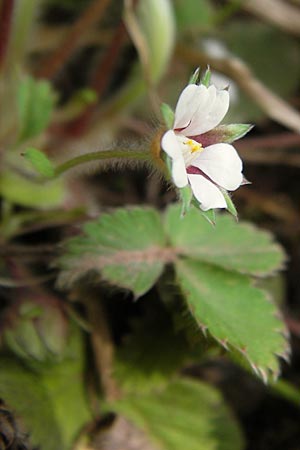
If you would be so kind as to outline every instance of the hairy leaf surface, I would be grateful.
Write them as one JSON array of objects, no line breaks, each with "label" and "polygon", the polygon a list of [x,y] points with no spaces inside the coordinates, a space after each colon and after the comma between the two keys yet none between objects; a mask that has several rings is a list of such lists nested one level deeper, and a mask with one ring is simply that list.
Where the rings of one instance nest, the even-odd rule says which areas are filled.
[{"label": "hairy leaf surface", "polygon": [[288,353],[288,345],[284,337],[285,330],[284,325],[278,315],[277,308],[270,302],[266,293],[255,287],[247,276],[227,271],[207,264],[188,259],[176,262],[177,277],[190,310],[195,319],[203,330],[208,329],[212,336],[226,348],[233,348],[241,352],[256,373],[267,381],[269,370],[276,377],[279,372],[278,355],[285,357]]},{"label": "hairy leaf surface", "polygon": [[196,208],[192,208],[186,215],[183,220],[180,220],[180,210],[177,206],[173,206],[168,209],[166,216],[166,229],[172,244],[181,254],[200,261],[207,262],[226,269],[248,274],[259,276],[263,276],[271,274],[275,271],[283,267],[285,258],[283,251],[279,245],[274,242],[271,234],[265,231],[260,230],[249,223],[236,223],[234,219],[228,215],[218,215],[215,229],[202,218],[199,212]]},{"label": "hairy leaf surface", "polygon": [[158,390],[145,395],[131,396],[113,404],[115,410],[123,415],[147,434],[157,448],[161,450],[180,450],[184,449],[193,450],[203,449],[208,450],[239,450],[243,447],[241,434],[236,424],[231,416],[220,395],[216,390],[209,386],[201,383],[187,380],[178,380],[168,385],[164,390]]},{"label": "hairy leaf surface", "polygon": [[60,259],[59,264],[63,269],[59,282],[61,286],[69,285],[88,273],[93,273],[114,284],[132,290],[136,296],[141,295],[151,288],[160,275],[166,262],[172,260],[172,250],[165,247],[166,241],[159,214],[152,209],[133,208],[135,209],[121,209],[111,214],[104,214],[99,219],[85,225],[83,229],[85,235],[69,240],[66,246],[66,254]]}]

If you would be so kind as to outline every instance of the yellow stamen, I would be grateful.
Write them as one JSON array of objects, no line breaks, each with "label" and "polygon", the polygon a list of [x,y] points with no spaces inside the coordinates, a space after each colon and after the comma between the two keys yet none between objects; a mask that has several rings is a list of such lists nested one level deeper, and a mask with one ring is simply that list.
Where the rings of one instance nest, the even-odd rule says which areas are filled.
[{"label": "yellow stamen", "polygon": [[189,146],[192,153],[194,153],[198,151],[202,151],[203,149],[202,145],[199,143],[191,139],[188,139],[185,143]]}]

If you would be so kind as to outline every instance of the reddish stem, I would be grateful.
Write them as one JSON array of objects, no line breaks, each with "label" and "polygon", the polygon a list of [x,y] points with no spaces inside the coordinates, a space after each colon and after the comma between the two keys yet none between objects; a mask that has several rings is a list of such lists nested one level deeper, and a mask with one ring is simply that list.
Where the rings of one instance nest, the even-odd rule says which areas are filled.
[{"label": "reddish stem", "polygon": [[[109,81],[112,72],[118,58],[117,58],[127,34],[125,26],[122,21],[117,28],[108,47],[107,48],[104,55],[95,71],[91,81],[91,86],[98,94],[98,103]],[[97,106],[98,105],[90,105],[79,117],[73,120],[64,128],[64,132],[73,136],[78,136],[84,133]]]},{"label": "reddish stem", "polygon": [[11,29],[13,12],[14,6],[14,0],[2,0],[2,3],[0,7],[0,70],[4,63],[7,52],[10,33]]},{"label": "reddish stem", "polygon": [[83,34],[86,30],[90,29],[93,24],[101,19],[111,0],[95,0],[91,4],[71,27],[65,39],[57,50],[42,64],[40,69],[36,71],[36,76],[46,78],[53,78],[76,49],[80,43]]}]

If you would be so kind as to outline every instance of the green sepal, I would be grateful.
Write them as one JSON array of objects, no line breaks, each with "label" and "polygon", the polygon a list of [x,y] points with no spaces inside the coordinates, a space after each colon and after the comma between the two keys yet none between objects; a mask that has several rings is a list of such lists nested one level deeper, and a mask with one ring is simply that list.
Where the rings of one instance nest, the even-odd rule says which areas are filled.
[{"label": "green sepal", "polygon": [[227,207],[227,209],[231,215],[232,214],[235,218],[237,221],[238,217],[238,214],[234,204],[230,196],[226,190],[221,188],[220,189],[225,199]]},{"label": "green sepal", "polygon": [[171,107],[167,104],[166,103],[162,103],[160,108],[165,124],[168,129],[172,129],[173,128],[174,120],[175,117],[174,112]]},{"label": "green sepal", "polygon": [[222,142],[227,143],[231,143],[245,136],[254,126],[255,125],[249,124],[231,124],[227,125],[222,125],[216,128],[216,132],[218,130],[223,131],[223,137]]},{"label": "green sepal", "polygon": [[205,219],[213,226],[217,225],[216,224],[216,214],[214,209],[211,209],[207,211],[201,211],[202,214]]},{"label": "green sepal", "polygon": [[190,185],[187,185],[179,190],[180,192],[180,197],[182,205],[181,212],[181,217],[184,217],[187,212],[189,211],[193,197],[193,193],[191,188]]},{"label": "green sepal", "polygon": [[199,210],[200,208],[200,211],[203,216],[210,224],[210,225],[215,226],[216,224],[216,216],[214,208],[207,211],[202,211],[198,202],[194,197],[191,202],[193,206],[194,206]]},{"label": "green sepal", "polygon": [[42,175],[44,177],[48,178],[52,178],[55,174],[55,169],[52,163],[44,153],[39,150],[32,147],[31,148],[27,148],[24,154],[23,155],[32,165],[38,174]]},{"label": "green sepal", "polygon": [[210,67],[208,66],[204,74],[201,78],[201,84],[207,87],[208,88],[210,84],[211,76],[211,74]]},{"label": "green sepal", "polygon": [[189,81],[188,85],[189,84],[198,84],[200,75],[200,67],[198,67],[194,72],[190,78]]}]

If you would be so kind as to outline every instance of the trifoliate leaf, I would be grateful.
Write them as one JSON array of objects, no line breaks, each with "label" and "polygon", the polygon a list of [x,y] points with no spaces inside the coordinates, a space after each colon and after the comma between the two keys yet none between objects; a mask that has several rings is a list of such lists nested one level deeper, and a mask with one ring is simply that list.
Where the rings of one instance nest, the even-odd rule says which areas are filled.
[{"label": "trifoliate leaf", "polygon": [[180,249],[181,254],[202,262],[207,262],[226,269],[258,276],[262,276],[269,275],[282,268],[285,260],[285,256],[281,247],[273,242],[272,234],[261,230],[251,224],[242,222],[236,223],[234,219],[227,215],[219,215],[217,219],[217,225],[214,229],[207,223],[201,219],[201,215],[197,209],[193,208],[188,212],[183,220],[177,220],[180,216],[180,208],[177,206],[173,206],[168,209],[166,216],[166,229],[171,241],[172,245]]},{"label": "trifoliate leaf", "polygon": [[37,172],[41,175],[47,178],[49,178],[53,177],[55,173],[55,169],[52,163],[44,153],[37,149],[33,148],[29,148],[25,150],[24,156],[32,165]]},{"label": "trifoliate leaf", "polygon": [[249,363],[254,371],[266,382],[270,371],[277,378],[279,371],[279,365],[276,355],[285,357],[288,351],[288,345],[284,337],[285,327],[278,315],[277,308],[270,301],[265,292],[253,286],[251,279],[247,276],[232,272],[201,262],[186,259],[176,262],[177,277],[188,306],[192,314],[202,329],[207,328],[212,336],[227,349],[232,348],[239,351]]},{"label": "trifoliate leaf", "polygon": [[167,104],[166,103],[162,103],[161,106],[161,111],[165,124],[167,128],[171,129],[173,128],[174,120],[174,112],[171,107]]},{"label": "trifoliate leaf", "polygon": [[131,395],[113,404],[114,410],[124,416],[131,422],[143,431],[156,448],[163,450],[180,450],[184,449],[193,450],[241,450],[243,446],[243,439],[240,431],[219,393],[213,388],[206,384],[187,380],[178,380],[171,383],[165,388],[143,395]]},{"label": "trifoliate leaf", "polygon": [[135,209],[121,209],[111,214],[104,214],[97,220],[87,223],[83,229],[84,235],[69,240],[65,247],[65,253],[58,262],[62,270],[59,280],[60,286],[67,287],[88,273],[94,274],[111,283],[133,291],[136,296],[140,296],[151,288],[161,274],[165,263],[172,259],[172,249],[165,248],[166,240],[159,215],[154,209],[133,208]]},{"label": "trifoliate leaf", "polygon": [[17,94],[17,101],[20,124],[20,129],[19,140],[23,141],[36,136],[44,130],[49,123],[55,104],[55,95],[49,82],[44,80],[36,80],[28,75],[20,82]]}]

